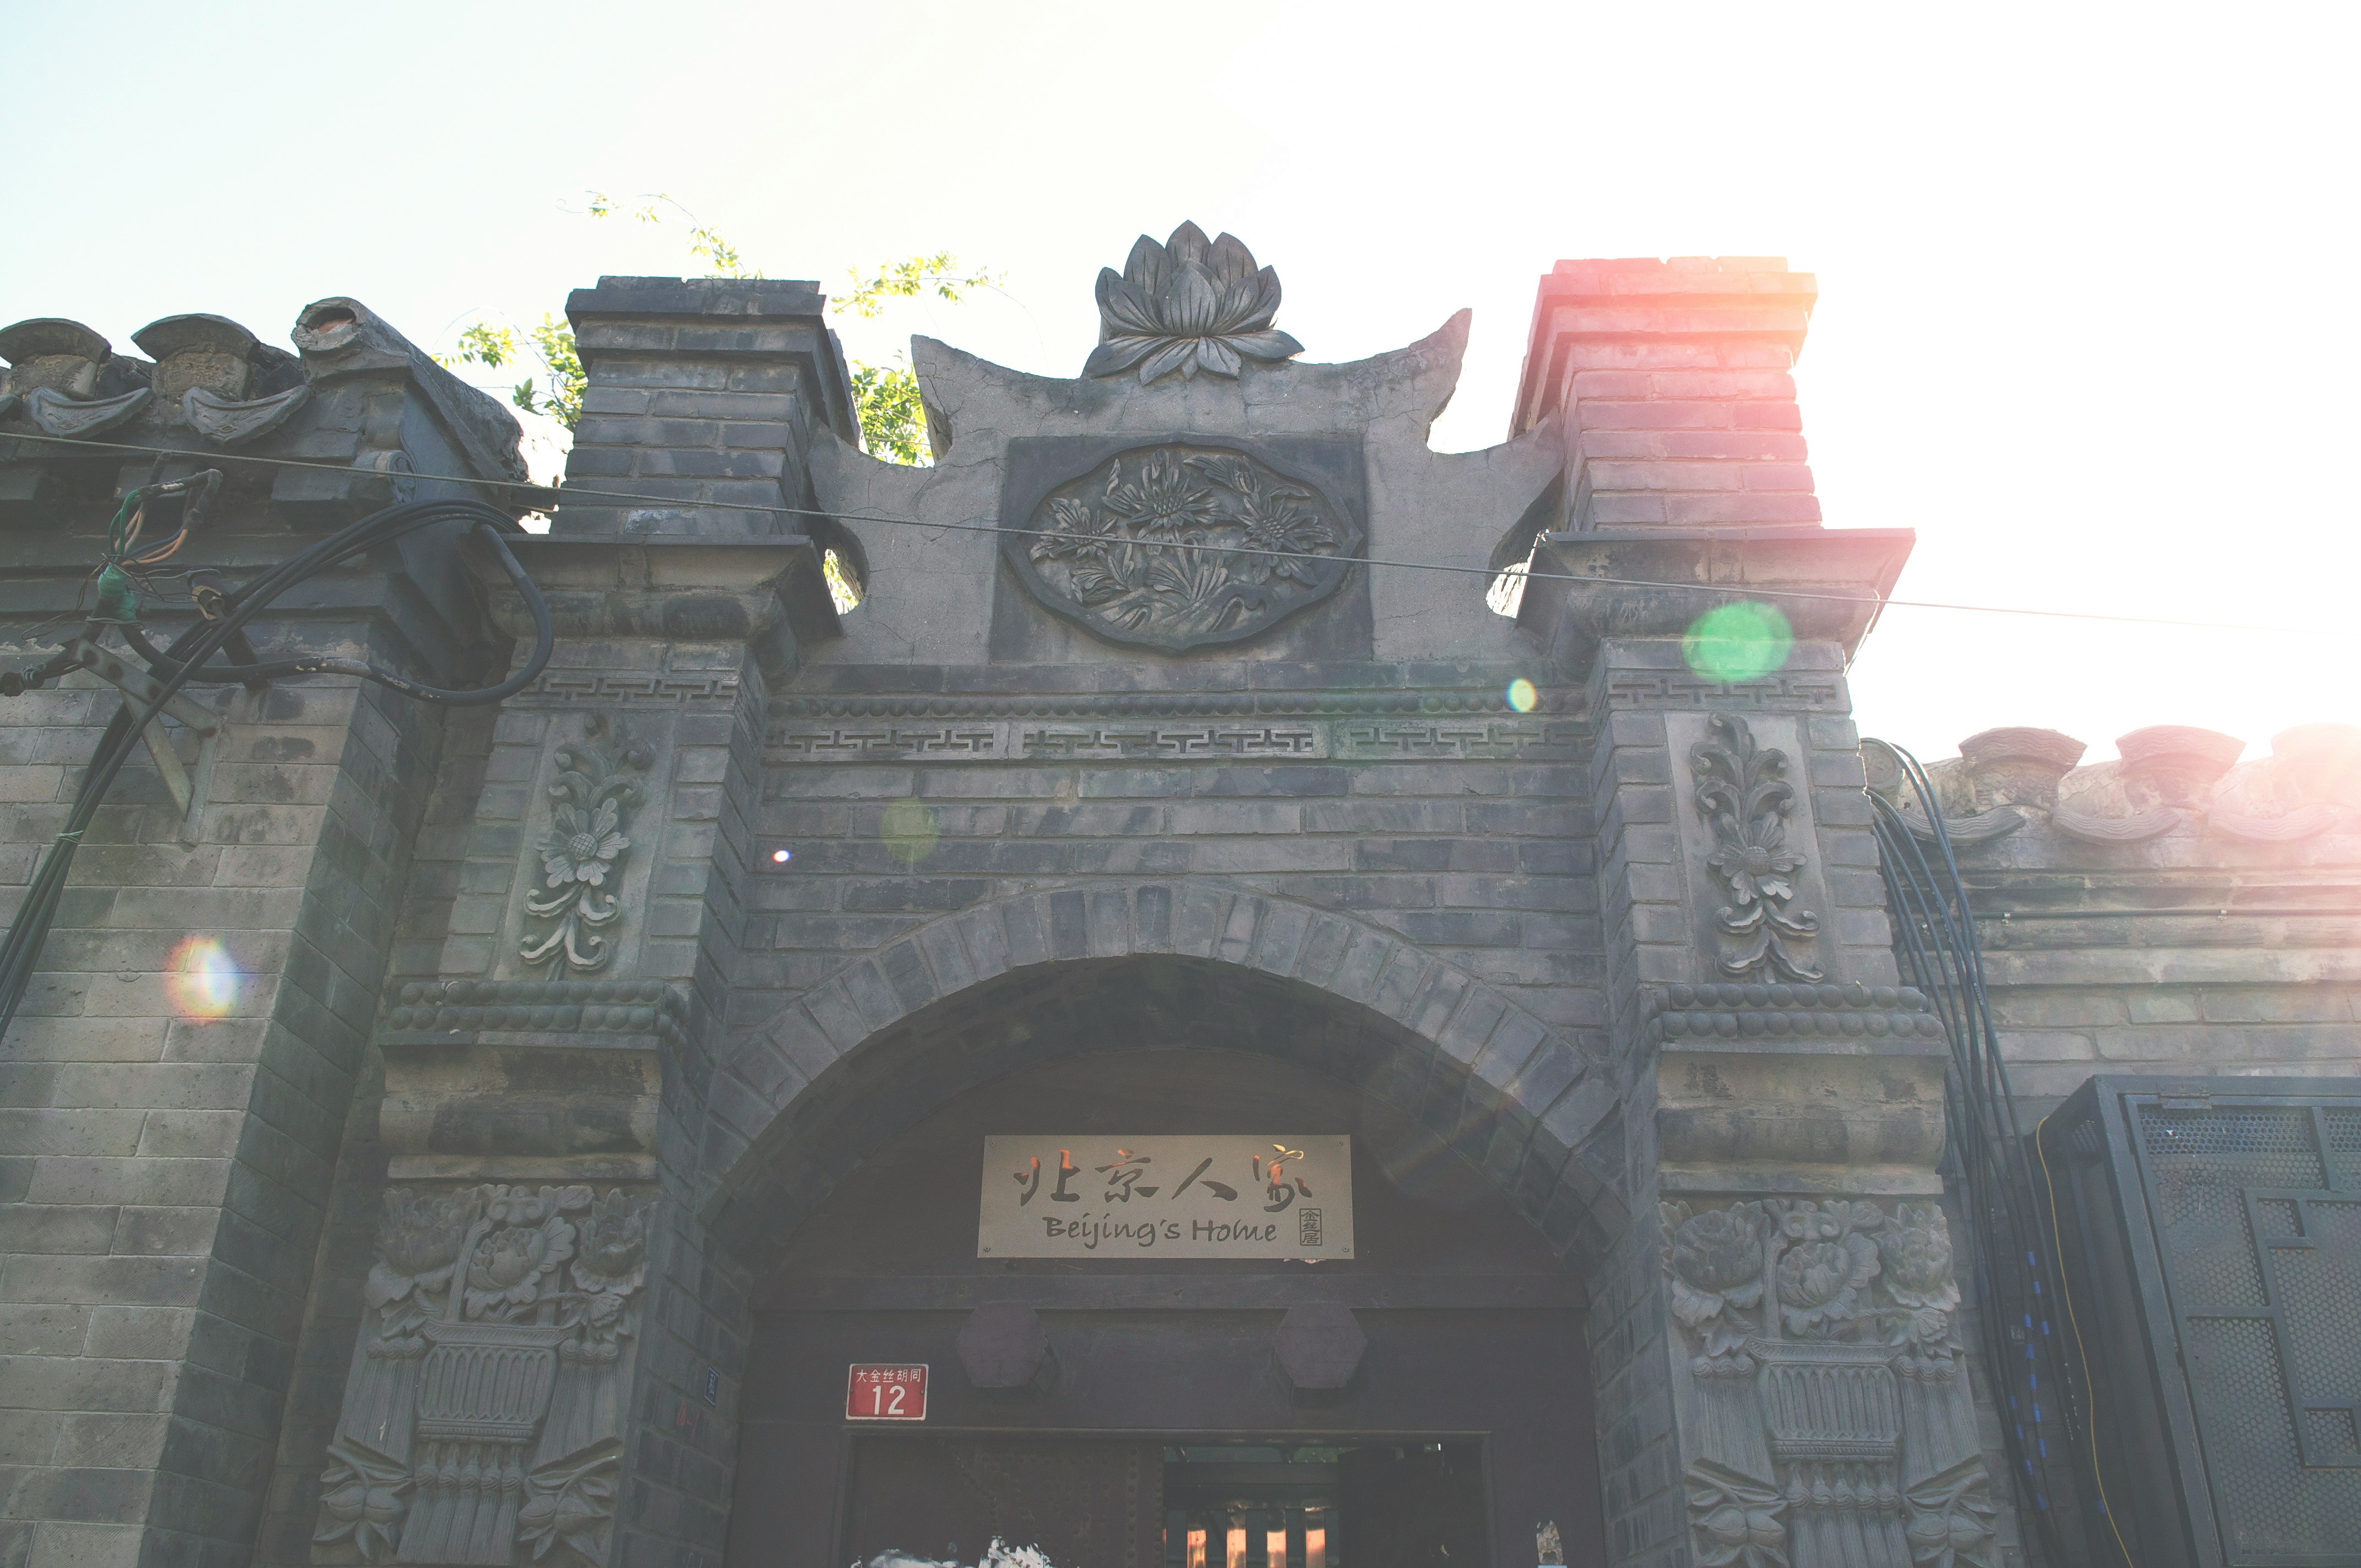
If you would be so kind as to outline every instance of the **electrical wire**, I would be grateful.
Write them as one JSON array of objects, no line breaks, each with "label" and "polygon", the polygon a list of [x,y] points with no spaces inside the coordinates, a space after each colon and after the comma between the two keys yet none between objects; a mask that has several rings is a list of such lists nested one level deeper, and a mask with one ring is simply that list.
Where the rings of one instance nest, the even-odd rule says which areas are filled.
[{"label": "electrical wire", "polygon": [[[1886,742],[1901,763],[1905,782],[1926,808],[1934,853],[1931,858],[1897,804],[1872,792],[1872,825],[1898,951],[1910,978],[1941,1017],[1952,1056],[1945,1101],[1948,1150],[1959,1171],[1980,1331],[2021,1517],[2032,1524],[2053,1563],[2081,1562],[2083,1552],[2068,1548],[2058,1499],[2076,1496],[2084,1478],[2096,1486],[2094,1419],[2085,1390],[2089,1363],[2053,1336],[2048,1302],[2060,1288],[2054,1223],[2045,1237],[2015,1102],[1990,1010],[1976,922],[1930,778],[1910,752]],[[2052,1475],[2049,1428],[2060,1435],[2070,1492]],[[2080,1468],[2086,1442],[2093,1458],[2087,1477]]]},{"label": "electrical wire", "polygon": [[[2134,1563],[2129,1548],[2124,1541],[2113,1509],[2107,1503],[2098,1453],[2096,1420],[2089,1421],[2090,1471],[2101,1508],[2117,1547],[2127,1565]],[[2056,1187],[2049,1169],[2044,1135],[2051,1119],[2047,1115],[2035,1130],[2032,1142],[2040,1166],[2043,1188],[2048,1199],[2052,1244],[2062,1250],[2062,1237],[2057,1210]],[[2089,1363],[2071,1296],[2070,1285],[2062,1267],[2059,1273],[2059,1290],[2078,1356],[2086,1367]]]},{"label": "electrical wire", "polygon": [[[244,629],[282,593],[342,561],[429,526],[461,524],[487,542],[522,598],[535,625],[534,647],[522,666],[497,685],[459,692],[424,685],[354,661],[280,661],[357,674],[409,695],[459,707],[498,702],[538,676],[554,648],[554,625],[544,598],[509,550],[503,534],[514,526],[511,517],[477,499],[403,503],[371,514],[267,569],[242,587],[221,597],[219,618],[200,620],[165,650],[155,671],[159,688],[149,700],[126,697],[111,718],[83,774],[71,811],[35,873],[0,948],[0,1035],[4,1035],[22,1004],[81,842],[141,735],[177,691],[204,672],[214,653],[245,649]],[[239,680],[254,680],[276,665],[232,665]],[[63,654],[33,674],[41,680],[73,662]],[[93,620],[88,635],[95,639],[104,627]]]},{"label": "electrical wire", "polygon": [[[1650,588],[1776,600],[1988,614],[2167,628],[2321,637],[2345,635],[2340,627],[2270,625],[1897,598],[1746,586],[1526,571],[1520,574],[1527,581]],[[985,522],[948,522],[871,513],[700,499],[673,503],[722,510],[1019,537],[1072,538],[1058,531],[1017,528]],[[575,486],[542,487],[521,481],[404,471],[402,478],[478,487],[506,493],[546,488],[560,499],[613,500],[647,507],[664,499]],[[142,445],[10,433],[0,439],[112,450],[206,461],[220,460],[218,454],[159,449]],[[1345,565],[1496,578],[1513,569],[1358,556]],[[351,474],[349,466],[238,454],[236,463]],[[1180,550],[1215,549],[1233,555],[1297,560],[1297,553],[1158,541],[1155,548]]]}]

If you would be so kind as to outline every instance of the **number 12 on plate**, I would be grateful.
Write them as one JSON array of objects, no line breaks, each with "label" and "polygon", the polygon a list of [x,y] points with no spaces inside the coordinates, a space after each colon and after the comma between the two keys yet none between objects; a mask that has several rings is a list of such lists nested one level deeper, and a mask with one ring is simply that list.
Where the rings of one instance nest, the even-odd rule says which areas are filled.
[{"label": "number 12 on plate", "polygon": [[923,1364],[851,1364],[849,1368],[845,1417],[848,1420],[887,1421],[924,1421],[927,1413],[928,1365]]}]

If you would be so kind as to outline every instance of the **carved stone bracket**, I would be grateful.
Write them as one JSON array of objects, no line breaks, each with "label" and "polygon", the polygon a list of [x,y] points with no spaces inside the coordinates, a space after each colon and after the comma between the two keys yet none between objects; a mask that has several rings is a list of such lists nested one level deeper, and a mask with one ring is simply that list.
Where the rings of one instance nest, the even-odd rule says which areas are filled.
[{"label": "carved stone bracket", "polygon": [[1786,777],[1787,758],[1779,749],[1759,749],[1745,720],[1718,713],[1707,720],[1707,737],[1689,749],[1694,809],[1711,829],[1717,846],[1706,861],[1730,898],[1715,917],[1724,946],[1717,960],[1720,972],[1735,977],[1817,982],[1824,972],[1811,959],[1807,947],[1818,929],[1818,916],[1795,905],[1795,873],[1806,866],[1805,857],[1785,846],[1785,828],[1796,792]]},{"label": "carved stone bracket", "polygon": [[444,1192],[388,1191],[365,1296],[368,1315],[356,1347],[313,1541],[314,1563],[504,1565],[521,1563],[606,1564],[645,1265],[651,1200],[614,1190],[598,1199],[588,1186],[527,1188],[487,1185]]},{"label": "carved stone bracket", "polygon": [[1694,1210],[1686,1201],[1663,1204],[1664,1265],[1676,1338],[1687,1349],[1686,1475],[1692,1546],[1702,1568],[1828,1568],[1874,1562],[1926,1568],[1992,1568],[1994,1510],[1954,1321],[1960,1299],[1946,1223],[1935,1203],[1770,1199]]}]

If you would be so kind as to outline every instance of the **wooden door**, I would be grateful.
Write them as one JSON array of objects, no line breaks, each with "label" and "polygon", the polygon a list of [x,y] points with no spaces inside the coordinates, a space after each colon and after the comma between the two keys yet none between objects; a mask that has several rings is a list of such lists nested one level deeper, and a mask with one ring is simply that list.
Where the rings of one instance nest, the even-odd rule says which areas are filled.
[{"label": "wooden door", "polygon": [[1360,1447],[1341,1455],[1340,1519],[1345,1568],[1466,1568],[1492,1561],[1486,1549],[1485,1506],[1480,1453],[1472,1442]]}]

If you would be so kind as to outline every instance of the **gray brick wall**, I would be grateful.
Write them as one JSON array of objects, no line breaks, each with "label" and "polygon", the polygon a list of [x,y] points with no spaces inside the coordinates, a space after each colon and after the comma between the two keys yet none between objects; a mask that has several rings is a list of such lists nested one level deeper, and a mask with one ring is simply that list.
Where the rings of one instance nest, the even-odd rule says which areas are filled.
[{"label": "gray brick wall", "polygon": [[[744,974],[731,1023],[751,1028],[859,955],[881,949],[944,913],[1034,890],[1148,876],[1196,876],[1362,917],[1506,990],[1538,1016],[1585,1042],[1600,1042],[1605,1020],[1594,957],[1602,938],[1589,850],[1578,825],[1587,816],[1584,746],[1578,741],[1545,762],[1455,757],[1416,762],[1195,760],[1177,762],[816,763],[773,755],[764,775]],[[766,859],[778,847],[794,856],[785,866]]]},{"label": "gray brick wall", "polygon": [[[195,1563],[247,1561],[331,1181],[390,938],[391,913],[438,742],[434,718],[378,688],[330,681],[283,684],[233,729],[194,851],[173,843],[178,817],[151,767],[131,769],[95,823],[5,1057],[7,1208],[0,1212],[0,1409],[9,1462],[21,1466],[0,1539],[13,1530],[36,1563],[132,1563],[145,1551]],[[4,818],[8,863],[20,889],[40,842],[60,824],[76,779],[66,760],[88,757],[115,696],[72,685],[20,698],[5,734],[24,752],[57,759],[3,769],[18,798]],[[235,960],[242,979],[228,1015],[208,1019],[172,1003],[167,969],[186,935],[214,937]]]}]

